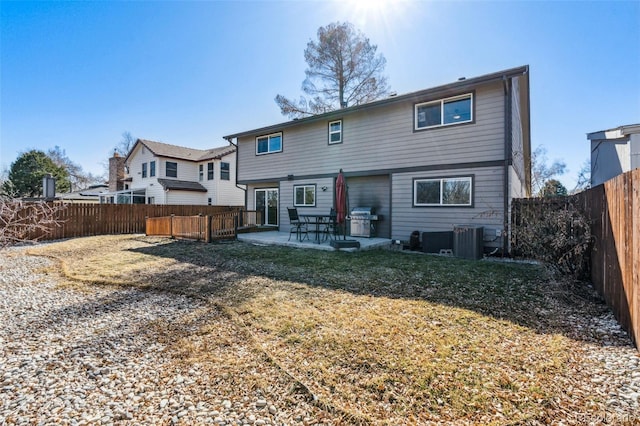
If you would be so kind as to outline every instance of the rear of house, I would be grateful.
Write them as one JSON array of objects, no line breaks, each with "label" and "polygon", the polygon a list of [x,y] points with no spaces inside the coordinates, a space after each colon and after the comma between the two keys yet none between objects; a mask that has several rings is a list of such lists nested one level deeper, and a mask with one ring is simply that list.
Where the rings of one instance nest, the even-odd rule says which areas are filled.
[{"label": "rear of house", "polygon": [[[244,205],[244,190],[236,186],[234,170],[236,159],[236,149],[233,145],[205,150],[201,150],[146,140],[138,139],[126,158],[119,161],[117,157],[112,158],[110,162],[115,164],[112,171],[110,166],[110,182],[115,181],[111,186],[118,189],[102,196],[103,202],[124,203],[191,205]],[[118,164],[123,168],[123,174],[118,171]]]},{"label": "rear of house", "polygon": [[335,205],[335,179],[339,170],[343,170],[347,182],[349,207],[371,206],[380,218],[376,227],[377,236],[407,241],[412,232],[451,231],[456,224],[484,226],[484,245],[486,251],[505,248],[511,198],[529,196],[530,188],[529,86],[528,66],[524,66],[403,95],[393,97],[324,114],[234,134],[224,137],[238,147],[237,182],[246,186],[246,208],[263,212],[266,225],[289,228],[287,207],[296,206],[302,213],[326,212]]}]

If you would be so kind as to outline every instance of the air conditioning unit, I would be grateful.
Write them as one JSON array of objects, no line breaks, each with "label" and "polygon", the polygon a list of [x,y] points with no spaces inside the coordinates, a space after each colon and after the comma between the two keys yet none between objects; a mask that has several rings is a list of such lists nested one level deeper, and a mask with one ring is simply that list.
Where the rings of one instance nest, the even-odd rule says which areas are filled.
[{"label": "air conditioning unit", "polygon": [[453,248],[454,256],[467,259],[481,259],[483,255],[484,226],[468,225],[455,225],[453,235]]}]

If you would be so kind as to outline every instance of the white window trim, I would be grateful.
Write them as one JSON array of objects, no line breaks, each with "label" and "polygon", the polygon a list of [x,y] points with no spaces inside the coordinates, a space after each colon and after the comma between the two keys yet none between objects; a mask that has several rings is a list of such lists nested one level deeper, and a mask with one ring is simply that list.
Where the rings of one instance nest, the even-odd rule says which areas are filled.
[{"label": "white window trim", "polygon": [[205,181],[204,180],[204,164],[199,164],[198,171],[198,176],[199,182]]},{"label": "white window trim", "polygon": [[[468,93],[456,96],[432,101],[419,103],[414,105],[414,130],[422,130],[455,125],[473,122],[474,118],[474,106],[473,93]],[[470,120],[460,121],[452,123],[443,123],[444,117],[444,107],[445,103],[459,100],[469,98],[470,102]],[[422,127],[418,127],[418,108],[427,105],[437,104],[440,103],[440,113],[441,123],[435,125]]]},{"label": "white window trim", "polygon": [[[337,144],[342,143],[342,134],[343,128],[342,121],[341,119],[339,120],[335,120],[328,123],[329,138],[328,143],[331,144]],[[334,123],[339,123],[341,128],[337,131],[332,131],[331,128],[332,124],[336,124]],[[334,134],[339,134],[340,138],[336,141],[332,141],[332,135]]]},{"label": "white window trim", "polygon": [[[282,132],[277,132],[272,134],[257,136],[255,139],[255,149],[256,155],[263,155],[275,153],[280,152],[282,152],[283,148],[283,136]],[[275,136],[279,136],[280,138],[280,149],[275,151],[258,152],[258,140],[263,138],[267,138],[267,147],[269,150],[269,144],[270,138]]]},{"label": "white window trim", "polygon": [[[314,184],[304,184],[300,185],[294,185],[293,188],[293,196],[294,206],[297,207],[315,207],[316,205],[316,200],[317,196],[316,185]],[[299,188],[304,188],[306,195],[306,189],[308,188],[312,188],[313,190],[313,203],[311,204],[302,203],[302,204],[296,202],[296,190]]]},{"label": "white window trim", "polygon": [[[413,186],[414,184],[413,193],[413,205],[416,207],[473,207],[473,176],[456,176],[452,177],[422,178],[414,179]],[[451,181],[450,180],[469,181],[469,203],[461,204],[443,204],[443,195],[444,194],[443,187],[445,181]],[[429,182],[440,181],[440,203],[419,203],[417,199],[418,194],[417,187],[419,182]]]}]

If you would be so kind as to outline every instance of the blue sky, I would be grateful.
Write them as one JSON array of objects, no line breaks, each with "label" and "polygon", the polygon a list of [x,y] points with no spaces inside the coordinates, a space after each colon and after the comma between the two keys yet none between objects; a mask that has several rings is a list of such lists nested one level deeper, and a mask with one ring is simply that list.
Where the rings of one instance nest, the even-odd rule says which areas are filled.
[{"label": "blue sky", "polygon": [[577,2],[391,1],[208,1],[186,2],[163,1],[115,2],[1,2],[0,75],[0,168],[7,169],[20,153],[33,148],[44,150],[59,146],[87,171],[99,174],[125,130],[137,137],[203,149],[226,144],[221,136],[285,121],[273,99],[278,94],[298,98],[306,66],[302,52],[319,27],[335,21],[350,21],[365,33],[387,59],[386,73],[392,90],[400,94],[456,81],[460,76],[472,77],[526,64],[530,65],[532,144],[546,146],[549,160],[558,159],[567,162],[569,172],[560,179],[572,190],[575,176],[590,153],[586,133],[640,122],[640,1]]}]

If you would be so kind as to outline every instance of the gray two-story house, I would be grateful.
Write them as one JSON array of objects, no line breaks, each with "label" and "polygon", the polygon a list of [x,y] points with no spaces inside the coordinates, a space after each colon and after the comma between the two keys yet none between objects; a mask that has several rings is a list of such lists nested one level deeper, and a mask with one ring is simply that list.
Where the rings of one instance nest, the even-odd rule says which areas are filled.
[{"label": "gray two-story house", "polygon": [[246,207],[264,212],[265,224],[287,230],[289,226],[287,207],[297,207],[301,213],[328,212],[335,203],[335,180],[340,168],[346,177],[349,207],[363,206],[373,207],[381,219],[377,224],[377,236],[407,241],[413,231],[451,231],[456,224],[484,226],[485,251],[506,248],[511,198],[530,196],[529,67],[524,66],[473,78],[462,78],[452,83],[305,118],[228,135],[224,138],[237,146],[237,182],[246,186]]}]

